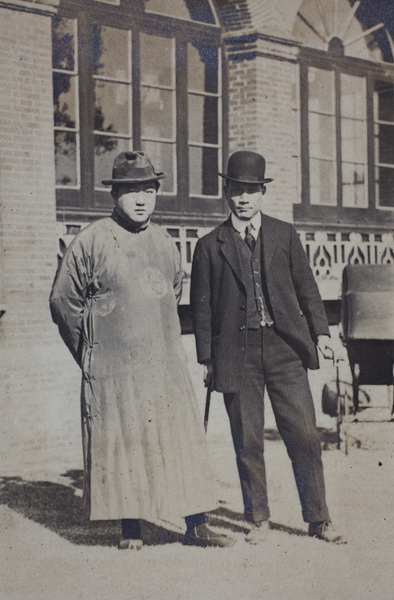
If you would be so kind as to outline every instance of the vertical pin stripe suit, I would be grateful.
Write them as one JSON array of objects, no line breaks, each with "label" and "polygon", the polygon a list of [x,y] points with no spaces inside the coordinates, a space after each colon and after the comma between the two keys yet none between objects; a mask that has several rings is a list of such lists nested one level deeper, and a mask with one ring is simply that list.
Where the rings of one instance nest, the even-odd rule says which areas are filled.
[{"label": "vertical pin stripe suit", "polygon": [[230,422],[244,502],[246,520],[258,522],[269,518],[264,459],[264,390],[268,391],[279,430],[291,459],[300,498],[304,520],[308,522],[322,521],[328,518],[325,494],[320,442],[316,426],[314,407],[307,377],[307,370],[319,367],[315,340],[319,334],[329,335],[327,320],[319,291],[297,233],[292,225],[262,214],[262,224],[260,232],[262,265],[261,269],[265,291],[274,323],[273,327],[247,328],[247,285],[236,236],[240,235],[233,227],[230,219],[199,240],[196,246],[193,262],[191,286],[191,298],[198,359],[201,364],[213,360],[214,370],[213,389],[223,393]]}]

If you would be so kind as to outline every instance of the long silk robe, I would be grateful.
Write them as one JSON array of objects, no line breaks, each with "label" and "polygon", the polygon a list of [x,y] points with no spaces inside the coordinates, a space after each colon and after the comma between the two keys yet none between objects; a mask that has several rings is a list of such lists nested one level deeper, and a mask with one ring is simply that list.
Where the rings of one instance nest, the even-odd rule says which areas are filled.
[{"label": "long silk robe", "polygon": [[57,273],[50,298],[51,313],[62,337],[82,370],[82,390],[81,397],[85,474],[84,496],[91,520],[130,518],[153,519],[185,516],[214,509],[217,505],[203,426],[188,371],[180,333],[176,296],[180,295],[182,275],[178,251],[170,236],[159,226],[152,224],[138,233],[131,232],[109,217],[95,222],[80,233],[70,245]]}]

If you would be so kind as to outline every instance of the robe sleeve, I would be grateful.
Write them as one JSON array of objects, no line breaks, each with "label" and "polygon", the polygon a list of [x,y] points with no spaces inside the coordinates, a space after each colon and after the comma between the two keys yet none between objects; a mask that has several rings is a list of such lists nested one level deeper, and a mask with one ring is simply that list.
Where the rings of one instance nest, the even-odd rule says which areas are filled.
[{"label": "robe sleeve", "polygon": [[89,265],[90,261],[89,254],[85,252],[83,246],[76,237],[66,252],[56,274],[49,301],[53,321],[58,325],[60,335],[80,367],[81,365],[83,318],[89,278]]}]

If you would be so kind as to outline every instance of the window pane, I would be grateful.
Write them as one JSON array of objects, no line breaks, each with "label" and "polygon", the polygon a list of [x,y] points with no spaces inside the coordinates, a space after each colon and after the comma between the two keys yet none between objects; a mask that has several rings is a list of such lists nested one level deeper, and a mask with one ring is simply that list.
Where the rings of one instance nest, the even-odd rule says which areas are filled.
[{"label": "window pane", "polygon": [[344,207],[366,207],[367,205],[365,173],[365,168],[364,164],[350,164],[344,163],[342,166],[342,202]]},{"label": "window pane", "polygon": [[351,161],[363,163],[366,161],[366,123],[362,121],[358,121],[347,119],[342,119],[341,126],[342,130],[341,131],[342,137],[341,141],[342,149],[342,157],[344,161]]},{"label": "window pane", "polygon": [[189,94],[188,118],[189,130],[189,141],[218,144],[218,99],[214,97],[201,96]]},{"label": "window pane", "polygon": [[63,19],[55,16],[52,20],[52,37],[53,51],[52,58],[53,68],[65,70],[74,71],[75,63],[75,21],[70,19]]},{"label": "window pane", "polygon": [[94,128],[98,131],[103,131],[130,135],[131,128],[130,119],[130,85],[96,80],[95,83],[95,117]]},{"label": "window pane", "polygon": [[218,149],[206,147],[189,147],[189,163],[190,191],[191,195],[208,195],[217,196],[219,192],[218,170]]},{"label": "window pane", "polygon": [[131,71],[130,67],[131,61],[131,57],[130,36],[128,31],[99,25],[94,25],[93,36],[93,46],[94,74],[101,76],[129,82],[131,78]]},{"label": "window pane", "polygon": [[116,138],[108,136],[95,135],[94,161],[95,185],[96,188],[104,187],[101,182],[104,179],[110,179],[112,175],[112,168],[114,159],[119,153],[130,149],[130,140],[122,138]]},{"label": "window pane", "polygon": [[78,186],[77,156],[77,134],[71,132],[55,131],[55,155],[56,177],[56,185],[63,186]]},{"label": "window pane", "polygon": [[141,82],[146,85],[155,86],[173,87],[174,83],[174,54],[173,50],[174,46],[171,39],[144,34],[140,34],[141,52]]},{"label": "window pane", "polygon": [[377,119],[383,121],[394,122],[394,86],[391,82],[377,81],[375,84],[375,93],[374,97],[375,101]]},{"label": "window pane", "polygon": [[309,111],[321,112],[326,113],[333,114],[335,105],[334,98],[334,72],[313,68],[309,68],[308,73],[309,101]]},{"label": "window pane", "polygon": [[184,0],[146,0],[146,10],[153,13],[163,14],[177,18],[189,20],[190,19],[190,15],[186,7]]},{"label": "window pane", "polygon": [[379,207],[387,207],[394,208],[394,168],[378,167],[376,170],[376,184],[378,203]]},{"label": "window pane", "polygon": [[147,11],[170,16],[182,19],[190,20],[190,19],[206,23],[215,24],[215,18],[208,0],[146,0],[146,9]]},{"label": "window pane", "polygon": [[194,44],[188,43],[188,90],[216,93],[218,92],[218,48],[210,45],[202,44]]},{"label": "window pane", "polygon": [[335,155],[335,122],[333,117],[311,113],[309,115],[309,149],[311,157],[332,159]]},{"label": "window pane", "polygon": [[189,10],[192,20],[194,20],[206,23],[215,24],[215,19],[210,6],[208,0],[198,0],[198,3],[194,0],[185,0],[187,6]]},{"label": "window pane", "polygon": [[311,204],[332,205],[336,205],[336,193],[335,195],[336,179],[335,168],[333,162],[313,159],[310,162],[310,200]]},{"label": "window pane", "polygon": [[381,125],[375,124],[376,155],[376,162],[380,163],[389,164],[394,164],[394,126],[388,125]]},{"label": "window pane", "polygon": [[77,115],[76,92],[76,77],[62,73],[54,72],[53,77],[54,114],[54,122],[55,126],[73,128],[77,127]]},{"label": "window pane", "polygon": [[[394,168],[380,165],[394,165],[394,125],[390,125],[394,122],[394,86],[391,82],[375,81],[374,102],[375,125],[374,128],[375,141],[376,185],[376,190],[377,206],[384,208],[394,208]],[[375,121],[384,121],[387,123],[378,123]]]},{"label": "window pane", "polygon": [[163,171],[166,173],[166,177],[161,182],[160,191],[172,193],[174,192],[174,144],[143,141],[142,144],[142,149],[148,153],[156,172]]},{"label": "window pane", "polygon": [[366,120],[366,91],[365,78],[343,74],[341,74],[341,114],[343,117],[356,118],[362,120]]},{"label": "window pane", "polygon": [[144,86],[141,90],[141,120],[142,136],[150,138],[160,139],[164,138],[169,139],[174,139],[174,123],[173,119],[174,107],[174,92],[167,90]]}]

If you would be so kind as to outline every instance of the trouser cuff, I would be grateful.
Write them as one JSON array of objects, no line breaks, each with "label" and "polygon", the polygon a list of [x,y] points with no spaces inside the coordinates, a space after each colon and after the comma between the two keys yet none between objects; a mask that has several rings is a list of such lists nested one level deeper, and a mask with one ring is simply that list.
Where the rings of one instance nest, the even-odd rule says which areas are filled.
[{"label": "trouser cuff", "polygon": [[187,529],[191,529],[194,527],[205,523],[205,514],[203,513],[187,516],[185,518]]}]

